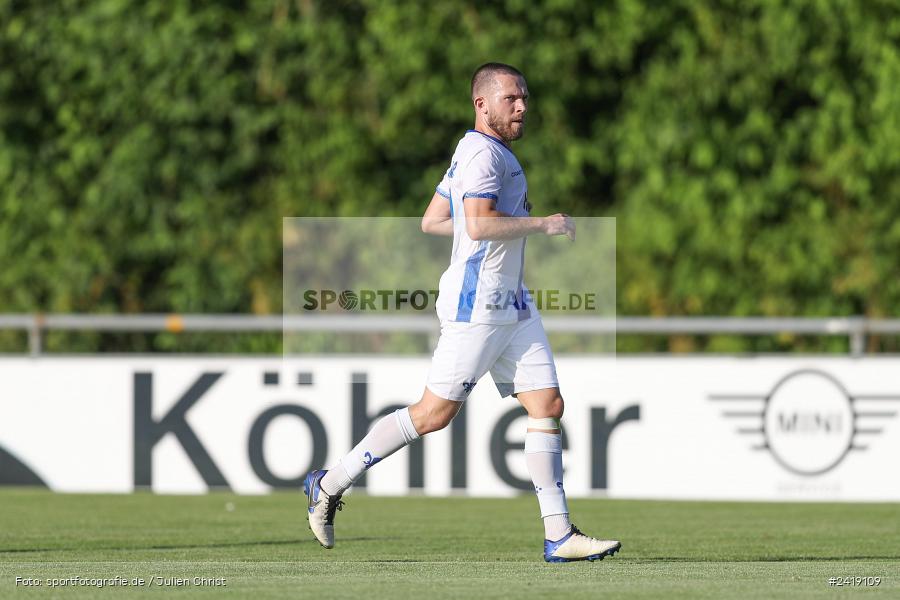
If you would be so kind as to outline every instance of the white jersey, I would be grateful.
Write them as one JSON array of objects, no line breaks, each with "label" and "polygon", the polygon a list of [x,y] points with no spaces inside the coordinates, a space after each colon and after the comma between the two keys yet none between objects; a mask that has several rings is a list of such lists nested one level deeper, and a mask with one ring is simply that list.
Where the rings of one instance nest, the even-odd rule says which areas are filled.
[{"label": "white jersey", "polygon": [[441,277],[436,308],[440,321],[451,321],[494,324],[514,323],[538,315],[523,283],[525,238],[491,241],[473,241],[467,233],[464,203],[471,198],[487,198],[496,201],[496,210],[515,217],[528,216],[530,212],[525,174],[514,154],[500,139],[470,129],[458,144],[446,174],[436,190],[449,201],[454,227],[454,236],[450,265]]}]

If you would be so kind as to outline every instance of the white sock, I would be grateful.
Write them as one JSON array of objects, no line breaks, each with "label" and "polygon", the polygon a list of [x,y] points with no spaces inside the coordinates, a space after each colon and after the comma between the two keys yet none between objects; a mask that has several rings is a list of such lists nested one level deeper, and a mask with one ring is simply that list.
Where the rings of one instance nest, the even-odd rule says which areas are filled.
[{"label": "white sock", "polygon": [[328,470],[326,474],[319,483],[323,491],[330,496],[341,494],[353,484],[352,480],[347,474],[342,464],[339,462]]},{"label": "white sock", "polygon": [[570,529],[567,503],[563,486],[562,451],[561,434],[528,431],[525,437],[525,447],[526,463],[534,484],[545,528],[545,538],[554,541],[564,537]]},{"label": "white sock", "polygon": [[552,515],[543,518],[545,533],[545,538],[552,541],[557,541],[565,536],[571,530],[571,525],[568,513],[564,514]]},{"label": "white sock", "polygon": [[378,420],[361,441],[331,469],[321,480],[322,489],[329,495],[341,494],[368,469],[416,439],[420,437],[413,424],[407,407],[396,411]]}]

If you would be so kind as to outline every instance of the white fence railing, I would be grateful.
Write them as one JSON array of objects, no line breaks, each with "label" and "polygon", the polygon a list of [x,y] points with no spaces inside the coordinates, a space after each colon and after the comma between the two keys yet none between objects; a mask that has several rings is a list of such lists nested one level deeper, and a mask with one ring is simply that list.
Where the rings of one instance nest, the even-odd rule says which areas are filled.
[{"label": "white fence railing", "polygon": [[[270,332],[274,331],[295,332],[313,331],[354,332],[410,332],[435,335],[439,324],[433,315],[411,316],[305,316],[209,314],[147,314],[125,315],[47,314],[0,314],[0,329],[28,331],[29,335],[29,351],[32,356],[41,355],[43,332],[53,330],[120,332],[132,331],[149,332]],[[793,334],[849,337],[850,355],[857,356],[864,354],[867,336],[875,334],[900,335],[900,319],[870,319],[861,317],[808,318],[728,317],[629,317],[607,318],[573,316],[569,317],[544,317],[543,322],[548,332],[576,332],[590,334],[685,335],[714,335],[719,334],[764,335]]]}]

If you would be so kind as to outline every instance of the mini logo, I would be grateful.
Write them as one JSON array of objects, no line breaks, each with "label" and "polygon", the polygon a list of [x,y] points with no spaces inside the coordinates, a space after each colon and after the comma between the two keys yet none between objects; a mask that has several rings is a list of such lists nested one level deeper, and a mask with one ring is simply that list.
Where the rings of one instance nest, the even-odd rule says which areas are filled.
[{"label": "mini logo", "polygon": [[351,310],[357,307],[358,303],[358,297],[355,292],[345,290],[340,294],[338,298],[338,302],[341,307],[346,310]]},{"label": "mini logo", "polygon": [[511,173],[511,177],[513,177],[513,178],[523,174],[523,170],[521,169]]},{"label": "mini logo", "polygon": [[776,383],[769,394],[711,394],[708,399],[717,402],[728,402],[736,410],[723,410],[722,416],[738,423],[737,433],[756,439],[753,450],[768,451],[780,466],[797,475],[808,476],[821,475],[835,468],[850,452],[866,450],[872,435],[882,434],[882,428],[874,426],[884,419],[896,416],[897,412],[878,410],[872,403],[894,400],[900,402],[900,395],[851,395],[835,377],[819,370],[803,369],[789,374]]},{"label": "mini logo", "polygon": [[468,395],[472,390],[475,386],[477,382],[473,381],[471,382],[463,382],[462,385],[464,389],[465,394]]},{"label": "mini logo", "polygon": [[372,453],[367,451],[364,455],[364,460],[363,460],[366,470],[373,466],[383,459],[380,457],[373,457]]}]

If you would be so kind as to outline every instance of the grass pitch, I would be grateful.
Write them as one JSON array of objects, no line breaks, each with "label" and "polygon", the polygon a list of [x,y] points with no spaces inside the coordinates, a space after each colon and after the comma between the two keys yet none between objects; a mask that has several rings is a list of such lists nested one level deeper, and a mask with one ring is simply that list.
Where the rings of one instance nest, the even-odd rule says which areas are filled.
[{"label": "grass pitch", "polygon": [[[535,499],[391,498],[350,495],[337,520],[337,548],[326,552],[313,540],[305,522],[303,498],[299,493],[252,497],[215,493],[203,496],[107,495],[64,495],[25,489],[0,489],[0,598],[112,598],[157,595],[251,598],[520,598],[524,597],[813,598],[864,594],[868,597],[900,597],[900,504],[779,504],[589,500],[570,500],[575,522],[588,534],[615,537],[623,542],[622,552],[604,561],[551,565],[542,561],[542,531]],[[77,584],[50,589],[51,578],[116,578],[144,578],[145,587],[94,587]],[[881,577],[878,587],[829,586],[829,577]],[[194,584],[194,577],[224,578],[225,586]],[[16,577],[41,579],[41,587],[16,585]],[[171,586],[173,577],[189,580],[187,585]],[[163,586],[156,577],[169,578]]]}]

